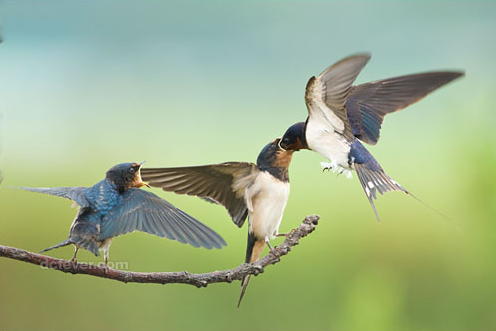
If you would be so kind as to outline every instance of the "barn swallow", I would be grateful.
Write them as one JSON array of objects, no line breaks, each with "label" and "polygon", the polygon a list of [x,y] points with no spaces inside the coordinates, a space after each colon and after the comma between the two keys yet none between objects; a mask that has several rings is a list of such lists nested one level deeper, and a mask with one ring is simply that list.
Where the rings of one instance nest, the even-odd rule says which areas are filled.
[{"label": "barn swallow", "polygon": [[195,247],[203,246],[209,249],[215,247],[219,249],[226,245],[225,241],[214,231],[191,216],[152,193],[138,188],[146,185],[142,180],[140,174],[142,163],[121,163],[109,169],[106,174],[106,178],[89,188],[79,187],[34,188],[26,187],[21,188],[26,190],[49,194],[73,200],[75,204],[79,205],[79,211],[71,226],[69,237],[60,243],[41,251],[42,252],[72,244],[75,246],[75,252],[71,261],[75,262],[79,248],[84,248],[99,257],[99,248],[104,251],[105,266],[108,266],[109,248],[114,237],[137,230],[189,244]]},{"label": "barn swallow", "polygon": [[[265,146],[257,157],[257,164],[246,162],[229,162],[209,165],[172,168],[143,168],[141,177],[152,186],[161,188],[166,191],[196,196],[224,206],[234,222],[238,227],[242,227],[248,215],[249,217],[248,238],[245,262],[252,263],[258,259],[266,245],[272,250],[269,240],[283,234],[279,234],[279,228],[289,195],[290,186],[289,181],[288,168],[294,151],[280,149],[278,138]],[[242,289],[238,303],[239,307],[251,276],[246,276],[242,281]]]},{"label": "barn swallow", "polygon": [[317,77],[313,77],[307,82],[305,97],[308,114],[306,121],[297,123],[288,128],[281,140],[280,147],[287,150],[310,149],[329,159],[331,163],[321,163],[326,169],[345,173],[349,179],[354,169],[378,220],[380,220],[373,201],[377,196],[376,192],[381,193],[397,190],[414,196],[386,174],[379,164],[360,141],[373,145],[378,142],[380,129],[384,118],[387,114],[400,110],[421,99],[431,92],[457,78],[465,74],[461,72],[451,71],[428,72],[397,77],[352,86],[353,82],[370,58],[370,54],[358,54],[343,59],[330,67]]}]

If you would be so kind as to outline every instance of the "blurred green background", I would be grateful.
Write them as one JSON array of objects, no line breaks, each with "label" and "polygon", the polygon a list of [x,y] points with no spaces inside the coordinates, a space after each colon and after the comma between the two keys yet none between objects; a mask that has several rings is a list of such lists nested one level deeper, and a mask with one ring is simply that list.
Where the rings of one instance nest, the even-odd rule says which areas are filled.
[{"label": "blurred green background", "polygon": [[[194,165],[232,161],[254,161],[261,148],[290,125],[307,117],[303,97],[306,81],[346,55],[367,50],[374,55],[356,83],[436,69],[465,69],[466,76],[385,120],[378,146],[369,148],[390,175],[417,196],[454,219],[449,221],[402,193],[390,193],[376,202],[382,222],[378,224],[355,175],[352,180],[321,171],[320,156],[305,150],[295,154],[290,170],[291,194],[281,227],[281,233],[297,226],[307,214],[320,213],[321,221],[316,232],[307,238],[276,266],[267,268],[264,274],[252,279],[241,309],[235,309],[241,284],[216,284],[200,290],[186,285],[135,285],[80,275],[74,276],[11,260],[0,259],[0,329],[5,330],[269,330],[426,330],[487,330],[496,328],[496,2],[333,2],[315,1],[271,2],[48,1],[1,1],[1,169],[3,180],[0,193],[1,243],[37,252],[66,238],[75,212],[68,200],[12,189],[16,186],[89,186],[102,179],[106,170],[119,162],[146,160],[149,167]],[[112,245],[110,261],[126,261],[132,271],[188,271],[198,273],[235,267],[244,260],[247,230],[236,228],[223,208],[192,198],[152,190],[217,230],[229,244],[224,250],[207,251],[137,232],[117,238]],[[69,259],[74,248],[67,247],[49,252],[52,256]],[[79,261],[102,261],[85,251],[79,252]]]}]

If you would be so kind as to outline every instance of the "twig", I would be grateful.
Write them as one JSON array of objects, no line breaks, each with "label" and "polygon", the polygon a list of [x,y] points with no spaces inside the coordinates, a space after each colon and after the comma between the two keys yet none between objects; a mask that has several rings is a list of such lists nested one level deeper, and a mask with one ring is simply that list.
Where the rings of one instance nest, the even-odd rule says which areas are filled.
[{"label": "twig", "polygon": [[280,257],[287,254],[293,246],[298,245],[300,239],[311,233],[315,228],[319,219],[319,215],[312,215],[306,217],[301,225],[296,229],[292,230],[281,245],[274,248],[274,252],[269,253],[264,257],[253,263],[248,264],[244,263],[233,269],[200,274],[193,274],[186,271],[180,272],[153,272],[149,273],[122,271],[120,270],[108,269],[102,266],[90,265],[86,263],[77,263],[34,253],[20,249],[12,247],[0,245],[0,256],[30,263],[44,267],[61,271],[66,273],[79,274],[83,274],[125,282],[169,284],[175,283],[188,284],[198,287],[206,287],[208,284],[225,282],[230,283],[234,280],[240,280],[245,276],[250,274],[257,275],[263,272],[265,267],[280,261]]}]

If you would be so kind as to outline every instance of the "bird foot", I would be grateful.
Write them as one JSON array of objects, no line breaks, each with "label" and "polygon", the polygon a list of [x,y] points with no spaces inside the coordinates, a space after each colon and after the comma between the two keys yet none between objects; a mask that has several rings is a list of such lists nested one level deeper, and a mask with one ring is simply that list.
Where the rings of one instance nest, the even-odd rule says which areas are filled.
[{"label": "bird foot", "polygon": [[106,275],[110,272],[111,268],[106,264],[103,266],[104,270],[104,274]]},{"label": "bird foot", "polygon": [[271,246],[268,238],[266,238],[265,241],[266,245],[269,247],[270,251],[270,253],[275,254],[276,254],[276,253],[275,249]]},{"label": "bird foot", "polygon": [[335,172],[340,168],[337,162],[333,161],[331,162],[322,162],[320,163],[323,168],[323,173],[326,170]]},{"label": "bird foot", "polygon": [[325,162],[321,162],[321,164],[324,168],[323,167],[323,172],[325,172],[325,170],[331,171],[335,173],[337,172],[337,175],[344,174],[348,179],[352,178],[352,175],[351,170],[345,168],[339,165],[337,162],[333,161],[331,163]]}]

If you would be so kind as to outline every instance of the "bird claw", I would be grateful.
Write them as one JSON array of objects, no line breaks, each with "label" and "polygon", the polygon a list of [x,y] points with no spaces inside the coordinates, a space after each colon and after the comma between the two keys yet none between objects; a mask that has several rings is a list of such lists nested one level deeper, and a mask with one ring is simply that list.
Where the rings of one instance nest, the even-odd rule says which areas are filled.
[{"label": "bird claw", "polygon": [[352,176],[351,171],[348,169],[339,165],[337,162],[333,161],[331,163],[325,162],[321,162],[321,164],[323,167],[323,172],[325,172],[325,170],[331,171],[335,173],[337,172],[337,175],[344,174],[345,174],[348,179],[350,179]]},{"label": "bird claw", "polygon": [[333,162],[322,162],[320,163],[323,168],[323,173],[326,170],[336,172],[337,169],[338,171],[339,166],[336,162],[332,161]]},{"label": "bird claw", "polygon": [[268,247],[270,251],[270,253],[275,254],[276,254],[276,252],[274,248],[270,245],[270,242],[268,238],[265,238],[265,242]]}]

